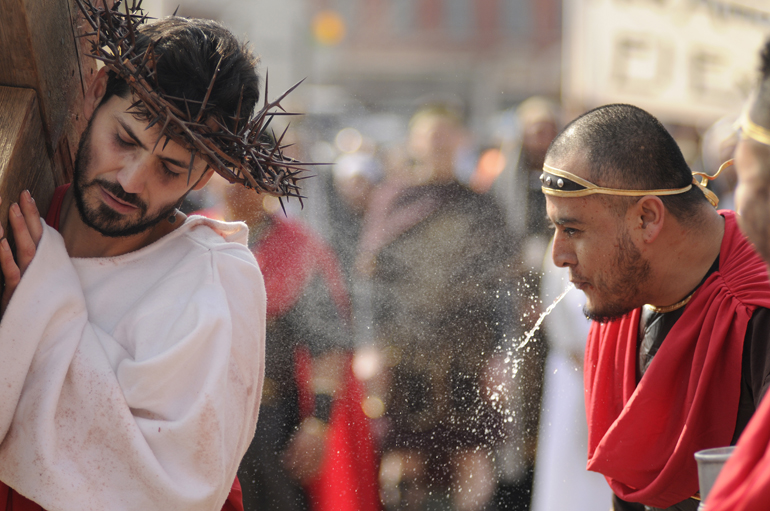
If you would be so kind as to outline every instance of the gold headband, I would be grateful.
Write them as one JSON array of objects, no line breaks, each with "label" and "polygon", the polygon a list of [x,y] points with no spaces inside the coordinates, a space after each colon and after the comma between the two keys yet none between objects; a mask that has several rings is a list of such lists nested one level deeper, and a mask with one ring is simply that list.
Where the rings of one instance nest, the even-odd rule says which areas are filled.
[{"label": "gold headband", "polygon": [[[733,164],[733,160],[730,160],[721,165],[717,173],[713,177],[701,172],[693,173],[693,183],[681,188],[675,189],[641,190],[620,189],[601,187],[594,184],[569,172],[546,165],[542,166],[544,171],[540,178],[542,184],[541,189],[544,194],[561,197],[581,197],[596,194],[623,196],[641,196],[650,195],[663,196],[680,194],[689,191],[693,185],[698,186],[712,205],[716,208],[718,204],[718,198],[714,193],[706,188],[707,181],[713,180],[726,168]],[[697,180],[696,176],[701,176],[701,182]]]},{"label": "gold headband", "polygon": [[742,137],[751,139],[761,144],[770,146],[770,130],[754,123],[750,118],[748,111],[744,111],[744,112],[739,120],[739,125]]}]

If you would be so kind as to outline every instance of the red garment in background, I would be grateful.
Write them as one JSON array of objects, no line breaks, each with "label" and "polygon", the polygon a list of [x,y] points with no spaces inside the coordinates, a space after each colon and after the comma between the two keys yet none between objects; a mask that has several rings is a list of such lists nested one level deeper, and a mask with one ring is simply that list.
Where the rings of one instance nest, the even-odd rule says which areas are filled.
[{"label": "red garment in background", "polygon": [[342,317],[349,322],[351,312],[344,278],[335,254],[318,236],[295,220],[274,216],[269,231],[254,252],[260,267],[265,269],[263,273],[268,300],[267,307],[267,319],[281,317],[290,311],[301,297],[310,278],[317,272],[321,274]]},{"label": "red garment in background", "polygon": [[[2,482],[0,482],[0,511],[45,511],[42,507],[36,503],[22,496]],[[56,188],[52,201],[45,219],[46,223],[58,230],[61,211],[64,196],[70,185],[68,184]],[[242,493],[240,483],[237,477],[236,477],[222,511],[244,511],[242,500]]]},{"label": "red garment in background", "polygon": [[701,285],[668,335],[640,382],[636,385],[636,359],[640,309],[635,310],[618,320],[604,324],[594,323],[589,334],[585,359],[585,392],[589,434],[588,469],[605,475],[613,491],[624,500],[665,508],[690,497],[698,491],[697,467],[693,455],[698,450],[729,445],[735,429],[740,391],[742,352],[747,325],[755,308],[759,306],[770,308],[770,285],[765,264],[739,230],[734,212],[720,211],[725,218],[725,232],[720,251],[719,268]]},{"label": "red garment in background", "polygon": [[[341,317],[348,323],[351,318],[351,310],[343,275],[335,254],[321,239],[299,222],[275,216],[271,218],[272,223],[264,238],[252,250],[263,273],[267,298],[267,319],[278,318],[288,313],[301,297],[310,279],[318,272],[322,277]],[[299,347],[294,354],[294,368],[300,417],[305,418],[311,415],[315,409],[315,392],[312,386],[312,357],[307,347]]]},{"label": "red garment in background", "polygon": [[761,404],[737,443],[736,449],[722,470],[706,501],[709,511],[753,511],[767,508],[770,504],[770,399],[764,397]]},{"label": "red garment in background", "polygon": [[[369,421],[362,410],[363,394],[362,385],[352,373],[352,355],[347,362],[342,388],[333,403],[319,475],[306,489],[312,511],[378,511],[380,507],[376,454]],[[292,309],[301,296],[309,279],[317,272],[321,274],[342,317],[350,320],[350,307],[343,275],[334,253],[312,232],[296,221],[275,216],[270,230],[254,252],[263,273],[268,300],[267,317],[280,317]],[[315,394],[312,388],[312,357],[308,348],[303,346],[295,351],[295,379],[297,386],[299,411],[302,418],[310,416],[315,408]]]},{"label": "red garment in background", "polygon": [[[334,399],[318,478],[305,487],[312,511],[377,511],[381,509],[377,477],[378,465],[370,422],[362,410],[363,394],[362,386],[352,372],[352,356],[346,365],[343,387]],[[267,297],[267,319],[280,317],[288,313],[301,297],[310,279],[317,273],[321,275],[340,314],[348,322],[351,318],[351,311],[344,276],[334,253],[319,236],[298,221],[277,215],[270,218],[272,223],[262,239],[252,249],[263,273]],[[312,386],[312,356],[307,346],[299,346],[294,353],[294,379],[297,386],[299,414],[302,419],[311,416],[315,409],[315,392]],[[223,215],[216,208],[195,212],[208,218],[221,219]]]},{"label": "red garment in background", "polygon": [[[313,511],[377,511],[381,509],[377,477],[377,463],[374,444],[368,419],[362,410],[363,387],[352,371],[352,355],[348,360],[344,377],[344,386],[341,390],[341,396],[336,398],[333,404],[324,450],[324,454],[317,478],[307,485],[307,491],[310,498],[310,506]],[[300,356],[300,360],[308,360],[304,356]]]}]

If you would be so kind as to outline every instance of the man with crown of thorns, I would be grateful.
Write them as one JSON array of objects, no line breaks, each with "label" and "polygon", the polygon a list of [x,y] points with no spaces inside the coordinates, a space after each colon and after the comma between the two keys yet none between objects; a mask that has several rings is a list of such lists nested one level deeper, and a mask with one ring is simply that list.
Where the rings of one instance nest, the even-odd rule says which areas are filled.
[{"label": "man with crown of thorns", "polygon": [[91,54],[105,62],[86,94],[84,111],[90,122],[80,141],[73,185],[58,188],[45,222],[41,221],[34,199],[25,191],[8,215],[16,249],[0,234],[0,266],[5,280],[0,315],[0,510],[206,510],[241,509],[236,470],[254,434],[263,382],[265,329],[265,287],[259,267],[247,244],[247,226],[182,215],[177,209],[187,192],[202,188],[216,170],[232,181],[276,195],[299,197],[297,171],[300,164],[282,155],[280,141],[268,143],[262,133],[280,98],[250,117],[260,96],[253,54],[217,22],[173,17],[146,24],[136,12],[97,8],[87,0],[78,2],[97,39]]},{"label": "man with crown of thorns", "polygon": [[764,262],[739,229],[735,212],[716,209],[717,199],[705,186],[708,175],[693,176],[675,142],[660,122],[643,110],[630,105],[608,105],[590,111],[570,123],[549,147],[541,180],[547,203],[547,214],[556,229],[552,257],[557,266],[569,268],[571,282],[586,295],[585,314],[593,320],[586,348],[584,377],[589,444],[587,469],[604,474],[612,490],[614,510],[696,510],[700,504],[695,451],[735,444],[770,384],[770,286]]}]

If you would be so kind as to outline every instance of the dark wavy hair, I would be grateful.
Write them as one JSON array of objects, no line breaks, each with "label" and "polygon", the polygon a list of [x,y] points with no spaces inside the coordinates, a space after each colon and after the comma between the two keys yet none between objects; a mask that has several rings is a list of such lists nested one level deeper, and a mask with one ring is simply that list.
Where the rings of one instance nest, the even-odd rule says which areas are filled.
[{"label": "dark wavy hair", "polygon": [[[155,44],[154,49],[157,60],[156,69],[159,89],[168,98],[177,98],[172,100],[181,111],[189,109],[193,117],[197,114],[199,107],[205,96],[220,59],[221,63],[208,104],[207,110],[213,106],[212,113],[227,123],[230,130],[234,129],[234,116],[249,119],[259,98],[259,78],[255,70],[258,60],[247,46],[239,42],[228,29],[219,23],[211,20],[177,17],[168,17],[141,26],[136,37],[136,54],[143,54],[152,40]],[[128,83],[110,71],[103,103],[115,95],[125,99],[131,92]],[[236,111],[243,91],[240,113]],[[184,98],[189,100],[185,106]]]}]

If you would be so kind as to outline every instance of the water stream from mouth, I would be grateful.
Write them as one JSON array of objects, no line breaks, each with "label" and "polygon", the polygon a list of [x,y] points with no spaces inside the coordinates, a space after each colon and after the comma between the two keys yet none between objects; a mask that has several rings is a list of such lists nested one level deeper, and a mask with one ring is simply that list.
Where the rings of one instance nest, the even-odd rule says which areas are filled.
[{"label": "water stream from mouth", "polygon": [[524,348],[530,341],[534,335],[539,329],[542,323],[558,304],[571,290],[575,288],[574,284],[570,284],[555,300],[541,315],[533,327],[525,336],[523,340],[516,348],[518,350]]},{"label": "water stream from mouth", "polygon": [[490,397],[496,408],[505,415],[507,422],[513,422],[516,411],[521,405],[513,402],[526,398],[513,389],[522,382],[515,383],[520,369],[527,359],[531,360],[532,356],[527,354],[531,348],[529,344],[545,319],[571,290],[575,289],[575,285],[569,285],[540,316],[533,327],[528,331],[520,341],[514,341],[505,354],[502,367],[502,377],[494,387],[490,389],[491,393]]},{"label": "water stream from mouth", "polygon": [[571,283],[554,301],[540,316],[533,327],[524,335],[523,340],[511,348],[506,354],[504,364],[509,367],[504,370],[505,374],[510,372],[507,377],[514,380],[524,359],[522,355],[522,350],[527,346],[541,326],[545,319],[568,293],[576,287]]}]

